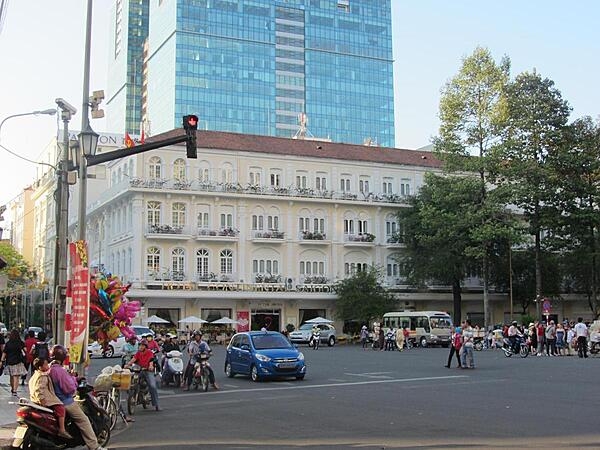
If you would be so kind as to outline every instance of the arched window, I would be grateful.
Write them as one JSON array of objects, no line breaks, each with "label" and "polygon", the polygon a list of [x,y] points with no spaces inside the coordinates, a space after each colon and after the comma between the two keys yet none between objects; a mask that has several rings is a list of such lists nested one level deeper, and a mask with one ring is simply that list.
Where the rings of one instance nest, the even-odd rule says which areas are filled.
[{"label": "arched window", "polygon": [[233,181],[233,169],[232,165],[228,163],[224,163],[221,169],[221,182],[224,183],[232,183]]},{"label": "arched window", "polygon": [[198,281],[208,281],[209,273],[209,253],[208,249],[198,249],[196,252],[196,272]]},{"label": "arched window", "polygon": [[173,165],[173,179],[177,181],[183,182],[187,180],[186,173],[186,161],[180,158],[176,160],[175,161]]},{"label": "arched window", "polygon": [[178,202],[173,204],[172,209],[172,227],[184,227],[186,222],[186,204]]},{"label": "arched window", "polygon": [[156,201],[148,201],[147,206],[147,225],[150,227],[155,226],[159,226],[161,221],[161,203]]},{"label": "arched window", "polygon": [[158,275],[160,270],[160,266],[161,252],[159,248],[155,247],[151,247],[147,249],[146,258],[146,268],[150,275]]},{"label": "arched window", "polygon": [[185,250],[182,248],[174,248],[171,253],[171,267],[174,279],[179,281],[183,279],[184,275],[185,261]]},{"label": "arched window", "polygon": [[149,159],[149,178],[152,179],[157,180],[161,179],[162,175],[162,167],[161,160],[158,156],[154,156]]},{"label": "arched window", "polygon": [[226,249],[220,252],[220,270],[221,274],[233,274],[233,254],[232,250]]}]

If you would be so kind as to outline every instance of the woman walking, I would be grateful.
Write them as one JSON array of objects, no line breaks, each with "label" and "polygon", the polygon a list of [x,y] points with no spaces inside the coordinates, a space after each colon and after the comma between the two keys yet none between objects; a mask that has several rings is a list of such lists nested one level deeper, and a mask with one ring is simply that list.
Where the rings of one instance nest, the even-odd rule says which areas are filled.
[{"label": "woman walking", "polygon": [[360,332],[360,339],[363,351],[367,349],[368,337],[368,330],[366,325],[363,325]]},{"label": "woman walking", "polygon": [[10,333],[8,342],[7,341],[2,354],[1,361],[2,365],[7,368],[10,379],[11,391],[13,396],[17,396],[17,392],[19,384],[19,380],[22,375],[26,375],[27,371],[23,363],[25,356],[24,350],[25,346],[24,342],[20,338],[19,333],[17,329],[13,329]]},{"label": "woman walking", "polygon": [[448,358],[447,365],[444,367],[450,368],[453,355],[456,354],[456,358],[458,363],[458,368],[462,368],[460,354],[460,349],[462,345],[461,327],[456,327],[455,331],[452,335],[452,341],[450,347],[450,352]]}]

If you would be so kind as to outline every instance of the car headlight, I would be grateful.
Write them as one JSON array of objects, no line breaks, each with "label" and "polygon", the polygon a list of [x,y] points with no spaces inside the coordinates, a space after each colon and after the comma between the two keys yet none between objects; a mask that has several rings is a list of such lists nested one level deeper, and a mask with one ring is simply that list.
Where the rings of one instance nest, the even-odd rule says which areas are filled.
[{"label": "car headlight", "polygon": [[268,362],[272,359],[271,358],[265,355],[261,354],[256,354],[256,359],[262,362]]},{"label": "car headlight", "polygon": [[303,361],[305,359],[304,354],[300,352],[298,355],[298,359],[299,361]]}]

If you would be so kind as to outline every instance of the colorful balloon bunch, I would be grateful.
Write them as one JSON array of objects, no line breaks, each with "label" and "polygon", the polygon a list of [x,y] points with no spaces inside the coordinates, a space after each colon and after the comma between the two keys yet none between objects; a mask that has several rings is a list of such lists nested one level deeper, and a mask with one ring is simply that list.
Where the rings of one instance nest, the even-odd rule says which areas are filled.
[{"label": "colorful balloon bunch", "polygon": [[123,285],[119,278],[108,274],[99,273],[91,277],[90,286],[90,335],[101,344],[104,344],[111,340],[116,340],[120,334],[124,335],[126,339],[135,335],[134,331],[131,327],[131,321],[141,309],[141,304],[137,301],[130,301],[124,296],[131,285]]}]

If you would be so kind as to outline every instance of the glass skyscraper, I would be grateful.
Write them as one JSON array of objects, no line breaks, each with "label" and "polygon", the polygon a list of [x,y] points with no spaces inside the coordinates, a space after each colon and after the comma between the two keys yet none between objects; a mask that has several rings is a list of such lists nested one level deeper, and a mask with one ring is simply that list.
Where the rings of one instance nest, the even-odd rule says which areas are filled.
[{"label": "glass skyscraper", "polygon": [[149,7],[149,26],[143,85],[144,119],[149,120],[152,135],[181,126],[181,116],[194,113],[200,116],[200,129],[289,137],[295,136],[299,129],[299,114],[306,113],[308,131],[316,137],[341,142],[362,144],[366,139],[383,146],[394,147],[394,125],[391,16],[391,0],[151,0]]}]

